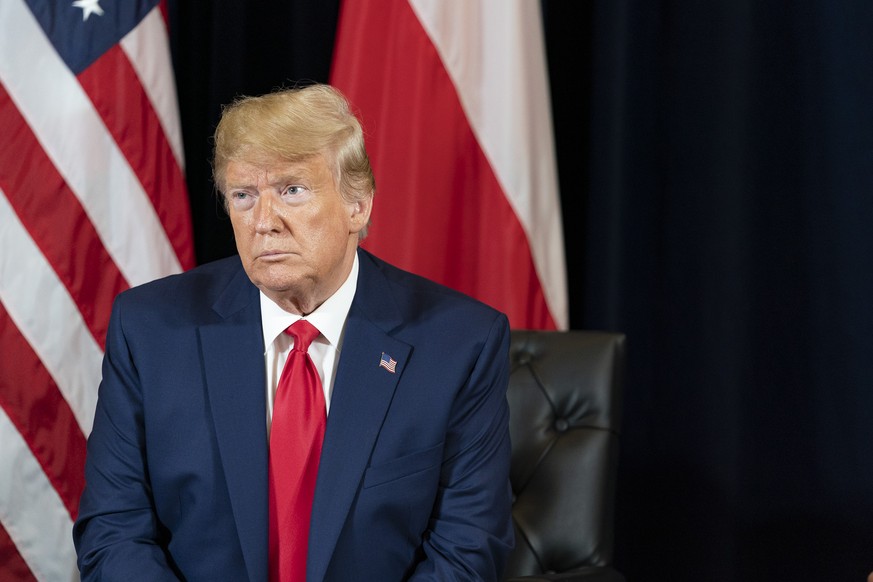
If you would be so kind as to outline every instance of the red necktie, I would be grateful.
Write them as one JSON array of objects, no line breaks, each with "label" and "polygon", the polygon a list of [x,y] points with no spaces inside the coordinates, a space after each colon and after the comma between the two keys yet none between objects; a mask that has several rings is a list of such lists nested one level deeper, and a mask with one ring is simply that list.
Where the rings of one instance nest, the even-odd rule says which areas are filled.
[{"label": "red necktie", "polygon": [[326,422],[326,410],[324,396],[317,370],[307,352],[311,342],[320,332],[306,320],[299,320],[284,331],[295,339],[278,383],[272,418],[269,453],[269,554],[271,582],[305,582],[309,527],[317,474]]}]

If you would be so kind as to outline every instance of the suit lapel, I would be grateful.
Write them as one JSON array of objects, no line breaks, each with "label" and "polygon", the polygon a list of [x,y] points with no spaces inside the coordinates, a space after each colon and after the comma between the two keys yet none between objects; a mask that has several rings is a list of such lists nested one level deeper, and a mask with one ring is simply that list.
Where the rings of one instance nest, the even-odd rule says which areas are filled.
[{"label": "suit lapel", "polygon": [[[412,350],[411,346],[392,337],[389,333],[402,323],[387,282],[366,254],[359,253],[361,267],[357,291],[348,317],[323,445],[310,530],[310,540],[318,540],[309,546],[307,580],[323,580],[338,539],[361,481],[396,387]],[[397,362],[394,373],[379,365],[383,353]]]},{"label": "suit lapel", "polygon": [[268,560],[267,519],[267,453],[264,352],[259,303],[257,290],[249,281],[243,270],[240,270],[213,306],[221,320],[200,327],[201,355],[204,366],[211,409],[224,473],[242,550],[250,580],[266,580]]}]

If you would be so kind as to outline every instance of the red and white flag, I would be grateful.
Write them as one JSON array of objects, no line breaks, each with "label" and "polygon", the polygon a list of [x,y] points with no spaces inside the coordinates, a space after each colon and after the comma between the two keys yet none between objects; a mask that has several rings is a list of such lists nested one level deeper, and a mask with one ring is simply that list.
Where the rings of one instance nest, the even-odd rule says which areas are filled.
[{"label": "red and white flag", "polygon": [[106,331],[113,297],[128,287],[192,267],[194,263],[189,207],[183,173],[182,144],[165,17],[158,0],[115,2],[104,0],[1,0],[0,5],[0,527],[0,580],[77,580],[71,530],[82,489],[86,439],[92,424]]},{"label": "red and white flag", "polygon": [[331,82],[346,94],[362,118],[377,185],[373,226],[364,246],[389,261],[471,295],[507,313],[513,328],[566,329],[568,321],[565,263],[540,4],[538,0],[355,0],[342,3]]}]

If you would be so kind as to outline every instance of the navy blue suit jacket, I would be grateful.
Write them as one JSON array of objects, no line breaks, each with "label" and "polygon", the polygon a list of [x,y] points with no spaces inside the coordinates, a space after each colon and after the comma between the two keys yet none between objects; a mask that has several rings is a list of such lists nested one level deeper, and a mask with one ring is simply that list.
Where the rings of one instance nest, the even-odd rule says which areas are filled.
[{"label": "navy blue suit jacket", "polygon": [[[505,396],[508,379],[508,323],[504,315],[469,298],[395,268],[361,250],[358,287],[348,317],[326,429],[312,515],[307,571],[308,581],[493,580],[499,577],[513,541],[510,513],[508,409]],[[266,381],[258,290],[251,284],[236,256],[123,292],[113,306],[94,427],[88,442],[85,489],[74,533],[83,580],[268,580]],[[378,365],[383,352],[397,361],[395,374]]]}]

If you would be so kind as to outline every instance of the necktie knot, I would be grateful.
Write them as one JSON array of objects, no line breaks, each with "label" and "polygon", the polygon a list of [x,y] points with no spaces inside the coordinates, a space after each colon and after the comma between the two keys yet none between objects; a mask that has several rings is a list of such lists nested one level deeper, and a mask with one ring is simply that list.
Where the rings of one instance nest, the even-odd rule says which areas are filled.
[{"label": "necktie knot", "polygon": [[294,345],[292,349],[296,351],[308,352],[308,349],[312,341],[320,334],[319,330],[306,320],[301,319],[290,326],[284,332],[294,338]]}]

